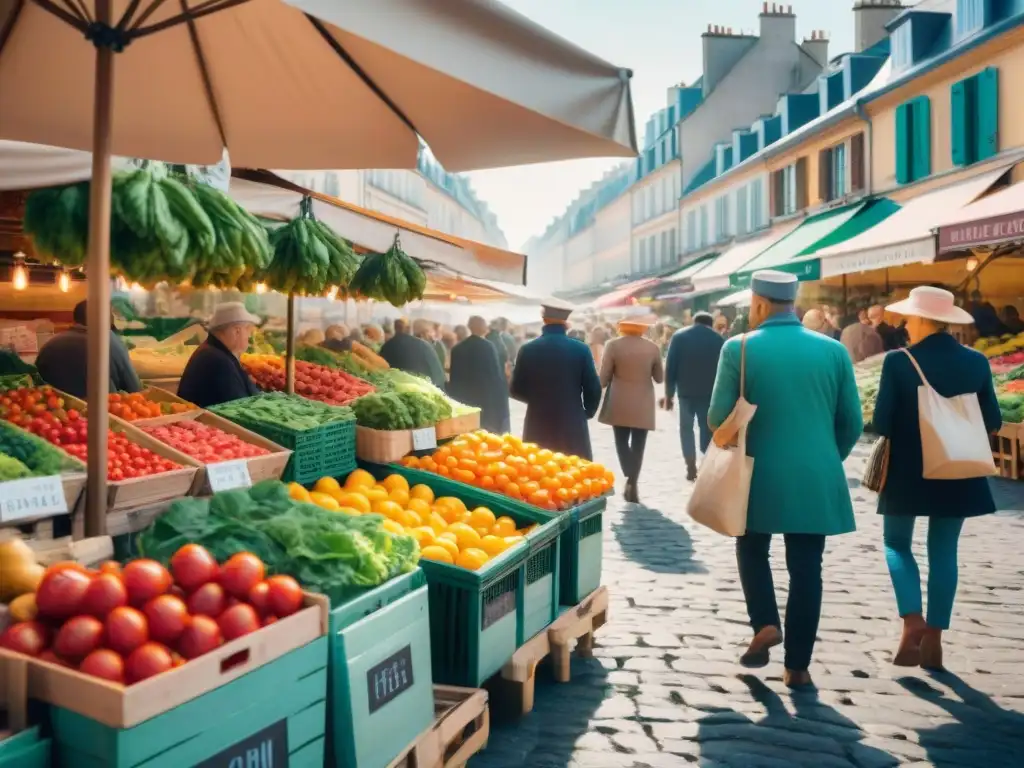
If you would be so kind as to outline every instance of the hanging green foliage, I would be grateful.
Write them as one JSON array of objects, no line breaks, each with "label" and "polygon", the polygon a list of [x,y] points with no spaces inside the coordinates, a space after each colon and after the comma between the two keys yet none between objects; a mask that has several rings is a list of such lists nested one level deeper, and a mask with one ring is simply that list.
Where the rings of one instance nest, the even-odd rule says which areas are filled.
[{"label": "hanging green foliage", "polygon": [[309,296],[323,295],[332,288],[346,291],[359,266],[359,260],[348,243],[312,215],[312,200],[307,196],[302,199],[299,217],[284,225],[273,228],[270,233],[270,241],[273,248],[273,259],[261,279],[272,289],[288,294],[292,293]]},{"label": "hanging green foliage", "polygon": [[402,250],[399,235],[396,234],[391,248],[385,254],[368,254],[363,260],[349,286],[349,292],[368,298],[388,302],[397,307],[403,306],[411,301],[423,298],[426,287],[426,276],[420,264]]},{"label": "hanging green foliage", "polygon": [[[116,172],[112,181],[110,272],[147,287],[162,281],[177,283],[187,281],[198,287],[251,289],[254,277],[270,264],[271,252],[266,230],[256,219],[224,193],[183,175],[171,174],[163,164],[153,163],[140,168]],[[35,191],[27,198],[24,226],[39,257],[69,267],[83,266],[87,259],[90,182]]]}]

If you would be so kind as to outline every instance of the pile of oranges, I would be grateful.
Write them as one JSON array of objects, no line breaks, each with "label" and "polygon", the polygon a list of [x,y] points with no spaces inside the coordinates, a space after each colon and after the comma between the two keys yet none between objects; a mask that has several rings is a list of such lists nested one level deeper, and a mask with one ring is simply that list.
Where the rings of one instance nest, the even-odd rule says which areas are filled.
[{"label": "pile of oranges", "polygon": [[482,430],[463,435],[438,449],[431,455],[420,458],[410,456],[401,461],[404,466],[434,473],[483,489],[499,493],[549,511],[563,510],[607,493],[614,487],[614,474],[599,464],[545,449],[511,435],[498,436]]},{"label": "pile of oranges", "polygon": [[128,421],[133,421],[159,417],[163,415],[184,413],[196,409],[195,405],[184,403],[160,403],[149,399],[142,393],[109,393],[109,413]]},{"label": "pile of oranges", "polygon": [[299,501],[310,502],[329,510],[349,515],[380,514],[386,518],[382,526],[391,533],[413,536],[421,547],[421,558],[447,563],[475,571],[507,549],[525,541],[525,537],[537,524],[518,529],[516,521],[507,516],[497,516],[488,508],[480,507],[470,510],[460,499],[453,497],[435,498],[432,489],[425,485],[410,486],[403,476],[394,474],[379,482],[365,470],[357,469],[349,475],[343,484],[330,477],[320,478],[311,492],[293,482],[289,487],[291,497]]}]

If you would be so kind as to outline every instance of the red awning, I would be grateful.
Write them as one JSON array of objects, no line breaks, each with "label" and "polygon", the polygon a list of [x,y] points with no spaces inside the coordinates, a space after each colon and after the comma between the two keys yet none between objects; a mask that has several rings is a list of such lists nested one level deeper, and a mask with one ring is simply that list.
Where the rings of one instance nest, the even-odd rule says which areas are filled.
[{"label": "red awning", "polygon": [[629,305],[633,303],[633,299],[638,292],[659,282],[658,278],[645,278],[624,285],[594,300],[589,306],[596,309],[610,309]]}]

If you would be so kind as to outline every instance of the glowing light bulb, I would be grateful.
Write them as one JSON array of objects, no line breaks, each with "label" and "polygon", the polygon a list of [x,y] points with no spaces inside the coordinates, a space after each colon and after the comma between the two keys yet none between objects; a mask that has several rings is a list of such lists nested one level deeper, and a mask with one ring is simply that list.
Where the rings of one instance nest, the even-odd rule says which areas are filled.
[{"label": "glowing light bulb", "polygon": [[23,264],[19,263],[14,266],[12,276],[12,282],[14,290],[24,290],[28,287],[29,277],[27,269]]},{"label": "glowing light bulb", "polygon": [[255,289],[256,294],[263,294],[267,291],[267,287],[265,283],[260,282],[256,284]]},{"label": "glowing light bulb", "polygon": [[59,276],[58,283],[60,291],[65,293],[69,292],[71,283],[70,274],[66,271],[62,271]]},{"label": "glowing light bulb", "polygon": [[978,264],[978,260],[973,257],[967,259],[966,266],[967,271],[972,272],[977,268]]},{"label": "glowing light bulb", "polygon": [[336,299],[339,291],[338,287],[334,286],[327,293],[326,298],[332,301]]}]

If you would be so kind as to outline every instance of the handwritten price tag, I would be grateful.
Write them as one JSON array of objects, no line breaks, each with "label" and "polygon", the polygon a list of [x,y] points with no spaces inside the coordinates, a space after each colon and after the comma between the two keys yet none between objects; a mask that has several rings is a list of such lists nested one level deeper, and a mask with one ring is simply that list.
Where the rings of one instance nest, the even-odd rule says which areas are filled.
[{"label": "handwritten price tag", "polygon": [[437,447],[436,427],[429,427],[412,431],[413,447],[414,450],[424,450],[433,449]]},{"label": "handwritten price tag", "polygon": [[60,476],[55,475],[46,477],[28,478],[0,483],[0,522],[8,522],[31,518],[41,518],[64,514],[68,512],[67,504]]},{"label": "handwritten price tag", "polygon": [[207,465],[207,476],[212,493],[241,488],[248,488],[253,485],[246,461],[242,460],[233,460]]}]

